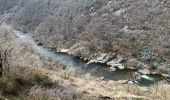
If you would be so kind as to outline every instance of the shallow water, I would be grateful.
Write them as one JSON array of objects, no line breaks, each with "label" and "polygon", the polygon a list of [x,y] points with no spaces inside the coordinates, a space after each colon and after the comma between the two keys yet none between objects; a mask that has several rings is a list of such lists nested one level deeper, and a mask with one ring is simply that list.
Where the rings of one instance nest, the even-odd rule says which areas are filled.
[{"label": "shallow water", "polygon": [[[133,75],[133,73],[137,70],[128,69],[124,69],[122,70],[118,69],[115,71],[110,71],[109,66],[108,66],[104,64],[97,63],[87,64],[87,62],[77,57],[75,57],[66,53],[58,52],[55,51],[45,47],[39,46],[37,44],[32,38],[30,35],[23,33],[17,30],[15,30],[15,32],[16,36],[26,42],[30,45],[32,45],[32,47],[35,51],[36,52],[47,58],[49,58],[54,61],[56,61],[68,67],[77,67],[81,69],[84,73],[89,73],[94,76],[101,77],[103,77],[105,81],[106,80],[116,80],[114,81],[123,80],[133,80],[136,78]],[[154,82],[150,82],[146,80],[142,80],[138,82],[141,84],[148,85],[155,83]],[[158,76],[150,75],[150,76],[155,78],[156,80],[156,81],[160,80]]]}]

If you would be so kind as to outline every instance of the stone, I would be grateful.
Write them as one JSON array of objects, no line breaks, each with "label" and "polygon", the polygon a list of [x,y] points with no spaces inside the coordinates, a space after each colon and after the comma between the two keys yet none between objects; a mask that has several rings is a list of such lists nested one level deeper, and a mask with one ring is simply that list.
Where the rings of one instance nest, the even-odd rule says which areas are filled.
[{"label": "stone", "polygon": [[110,67],[110,71],[116,71],[116,68],[112,67]]},{"label": "stone", "polygon": [[119,9],[121,10],[116,11],[114,14],[118,16],[119,16],[126,10],[122,9]]},{"label": "stone", "polygon": [[142,68],[147,67],[140,62],[135,59],[130,59],[126,61],[126,66],[130,66],[128,67],[138,69]]},{"label": "stone", "polygon": [[115,83],[121,84],[125,84],[128,83],[128,80],[120,80]]},{"label": "stone", "polygon": [[107,65],[109,65],[113,67],[117,67],[121,69],[123,68],[123,65],[121,64],[116,60],[111,60],[113,61],[107,62]]},{"label": "stone", "polygon": [[154,78],[150,77],[146,75],[142,75],[141,78],[152,81],[154,81]]},{"label": "stone", "polygon": [[93,63],[106,63],[109,59],[114,57],[116,55],[112,54],[100,53],[102,54],[99,54],[94,58],[88,62],[88,64]]},{"label": "stone", "polygon": [[146,75],[146,74],[150,74],[151,72],[147,69],[140,69],[139,72]]},{"label": "stone", "polygon": [[61,49],[60,52],[62,52],[66,53],[70,50],[68,49]]},{"label": "stone", "polygon": [[44,44],[40,42],[37,43],[38,46],[42,46]]}]

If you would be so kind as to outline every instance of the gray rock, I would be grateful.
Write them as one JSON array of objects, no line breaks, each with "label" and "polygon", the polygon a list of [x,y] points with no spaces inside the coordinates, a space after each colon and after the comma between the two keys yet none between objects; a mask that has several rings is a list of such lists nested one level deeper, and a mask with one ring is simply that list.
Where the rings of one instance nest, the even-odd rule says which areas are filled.
[{"label": "gray rock", "polygon": [[127,65],[129,67],[137,69],[142,69],[144,67],[143,63],[140,62],[135,59],[131,59],[127,60],[127,61],[125,65]]},{"label": "gray rock", "polygon": [[140,69],[139,72],[146,75],[146,74],[150,74],[151,72],[147,69]]}]

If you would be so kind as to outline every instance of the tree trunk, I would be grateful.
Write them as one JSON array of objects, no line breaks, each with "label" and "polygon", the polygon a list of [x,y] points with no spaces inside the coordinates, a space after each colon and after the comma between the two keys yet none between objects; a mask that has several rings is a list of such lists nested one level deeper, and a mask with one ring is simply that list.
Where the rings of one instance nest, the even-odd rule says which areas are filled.
[{"label": "tree trunk", "polygon": [[2,55],[0,53],[0,76],[4,75],[3,74],[3,67],[2,62],[3,64],[2,59]]}]

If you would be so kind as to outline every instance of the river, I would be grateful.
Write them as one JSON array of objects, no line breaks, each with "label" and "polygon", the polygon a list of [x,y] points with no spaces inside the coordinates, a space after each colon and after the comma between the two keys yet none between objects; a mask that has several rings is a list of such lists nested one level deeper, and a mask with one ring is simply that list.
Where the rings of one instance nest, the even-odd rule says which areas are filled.
[{"label": "river", "polygon": [[[115,71],[111,71],[109,67],[110,66],[108,66],[104,64],[97,63],[87,64],[87,62],[77,57],[75,57],[66,53],[60,52],[55,51],[48,48],[42,46],[38,46],[36,42],[34,40],[30,35],[26,33],[22,33],[21,31],[15,30],[14,32],[17,37],[21,39],[21,40],[29,45],[31,45],[34,51],[38,53],[45,58],[49,58],[53,61],[59,62],[67,67],[72,67],[79,68],[85,73],[89,73],[94,76],[101,77],[103,77],[104,80],[116,80],[114,81],[123,80],[135,80],[134,73],[137,70],[127,69],[116,69]],[[149,85],[155,83],[145,80],[143,81],[139,81],[139,84],[144,85]],[[156,79],[155,82],[161,79],[160,77],[156,77],[152,75],[149,75]]]}]

